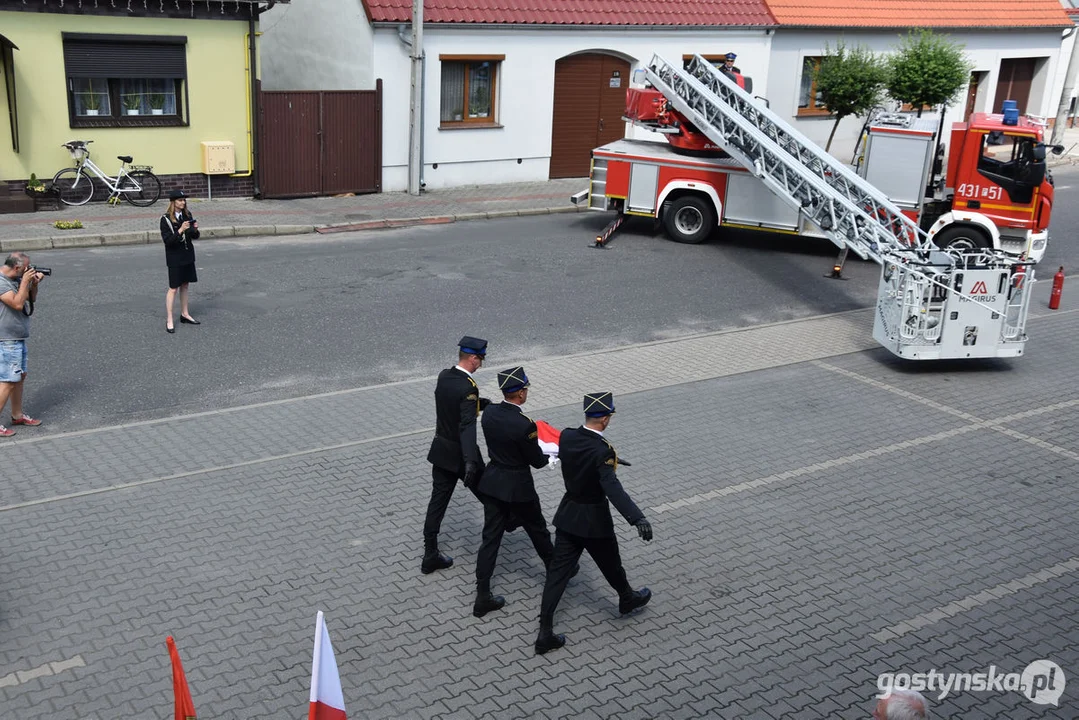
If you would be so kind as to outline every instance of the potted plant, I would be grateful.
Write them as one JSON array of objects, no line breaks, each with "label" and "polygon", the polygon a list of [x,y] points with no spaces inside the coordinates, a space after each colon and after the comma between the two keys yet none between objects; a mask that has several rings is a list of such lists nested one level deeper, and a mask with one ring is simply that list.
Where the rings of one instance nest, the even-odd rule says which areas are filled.
[{"label": "potted plant", "polygon": [[86,116],[96,116],[99,114],[100,106],[100,101],[97,94],[94,90],[92,79],[89,82],[89,91],[85,94],[84,111]]},{"label": "potted plant", "polygon": [[136,115],[140,114],[141,98],[141,94],[135,93],[123,95],[123,104],[126,110],[126,115]]},{"label": "potted plant", "polygon": [[469,107],[469,117],[476,118],[484,118],[488,116],[487,99],[483,93],[477,91],[473,95]]},{"label": "potted plant", "polygon": [[152,115],[162,115],[165,102],[165,95],[160,93],[154,93],[149,96],[148,101]]},{"label": "potted plant", "polygon": [[44,210],[53,210],[59,208],[58,201],[58,194],[54,188],[47,186],[43,183],[32,173],[25,188],[25,192],[34,200],[34,207],[35,211]]}]

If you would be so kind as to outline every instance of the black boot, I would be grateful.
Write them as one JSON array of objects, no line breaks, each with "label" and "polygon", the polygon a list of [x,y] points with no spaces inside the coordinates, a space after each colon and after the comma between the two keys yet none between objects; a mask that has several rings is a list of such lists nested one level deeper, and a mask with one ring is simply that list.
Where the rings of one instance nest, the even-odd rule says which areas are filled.
[{"label": "black boot", "polygon": [[450,557],[443,555],[438,551],[437,542],[425,542],[425,553],[421,565],[421,573],[428,574],[451,567],[454,561]]},{"label": "black boot", "polygon": [[632,591],[620,597],[619,604],[619,612],[624,615],[629,613],[648,604],[651,598],[651,591],[647,588],[643,588],[638,591]]},{"label": "black boot", "polygon": [[478,581],[477,586],[477,594],[473,609],[473,615],[478,618],[484,617],[487,613],[501,609],[505,604],[505,599],[501,596],[495,596],[490,592],[490,581]]},{"label": "black boot", "polygon": [[558,649],[564,646],[566,642],[566,637],[562,634],[553,634],[552,621],[545,621],[541,620],[539,633],[534,646],[536,655],[542,655],[552,650]]}]

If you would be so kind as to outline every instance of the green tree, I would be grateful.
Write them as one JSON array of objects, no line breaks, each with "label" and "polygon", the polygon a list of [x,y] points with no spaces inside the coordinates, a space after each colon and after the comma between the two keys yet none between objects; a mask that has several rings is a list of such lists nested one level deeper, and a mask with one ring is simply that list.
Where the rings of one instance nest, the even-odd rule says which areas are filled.
[{"label": "green tree", "polygon": [[945,36],[936,35],[926,28],[908,33],[887,61],[889,75],[887,83],[887,92],[892,98],[916,108],[920,118],[923,108],[950,104],[969,81],[971,65],[965,54],[963,45],[953,42]]},{"label": "green tree", "polygon": [[829,149],[840,122],[846,116],[864,114],[880,102],[887,76],[885,63],[867,48],[859,45],[849,49],[841,40],[834,52],[825,45],[825,55],[814,73],[816,88],[826,109],[836,116],[825,150]]}]

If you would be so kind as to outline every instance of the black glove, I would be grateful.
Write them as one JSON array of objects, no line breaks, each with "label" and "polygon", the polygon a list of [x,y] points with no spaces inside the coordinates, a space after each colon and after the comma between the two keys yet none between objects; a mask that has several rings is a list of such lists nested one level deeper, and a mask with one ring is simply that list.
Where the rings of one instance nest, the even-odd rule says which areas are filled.
[{"label": "black glove", "polygon": [[465,465],[465,471],[463,479],[463,482],[466,488],[470,489],[474,489],[480,478],[480,467],[477,463],[469,461]]},{"label": "black glove", "polygon": [[646,541],[651,541],[653,536],[651,524],[643,517],[634,524],[642,540]]},{"label": "black glove", "polygon": [[486,409],[486,408],[491,402],[489,398],[479,397],[479,408],[481,412]]}]

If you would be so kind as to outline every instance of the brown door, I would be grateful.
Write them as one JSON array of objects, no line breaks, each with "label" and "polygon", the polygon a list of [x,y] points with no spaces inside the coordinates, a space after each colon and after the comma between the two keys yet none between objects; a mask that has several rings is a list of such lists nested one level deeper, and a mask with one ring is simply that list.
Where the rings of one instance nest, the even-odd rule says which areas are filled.
[{"label": "brown door", "polygon": [[556,61],[550,178],[587,177],[590,170],[590,153],[595,147],[625,137],[625,124],[621,119],[625,111],[625,93],[629,83],[629,62],[612,56],[597,54],[581,54]]},{"label": "brown door", "polygon": [[964,120],[970,117],[971,114],[975,112],[976,102],[979,88],[986,74],[983,72],[972,72],[970,76],[970,81],[967,95]]},{"label": "brown door", "polygon": [[1025,115],[1035,71],[1036,58],[1002,59],[995,98],[995,112],[1002,112],[1003,101],[1009,99],[1017,101],[1020,115]]}]

